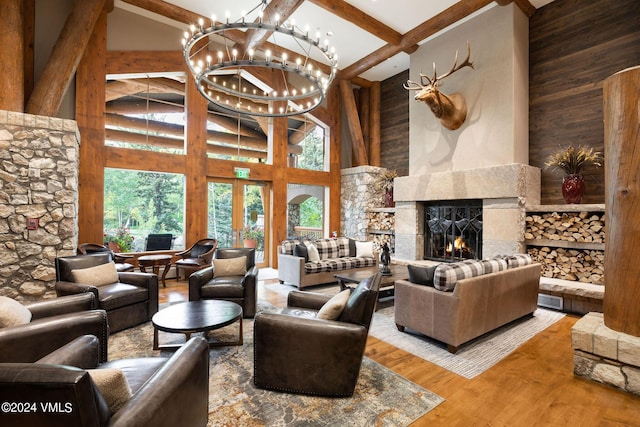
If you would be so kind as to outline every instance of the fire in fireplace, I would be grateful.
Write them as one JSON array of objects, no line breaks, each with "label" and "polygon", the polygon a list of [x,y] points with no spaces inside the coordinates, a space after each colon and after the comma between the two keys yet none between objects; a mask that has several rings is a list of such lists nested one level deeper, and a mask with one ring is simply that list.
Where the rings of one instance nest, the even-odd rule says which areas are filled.
[{"label": "fire in fireplace", "polygon": [[425,205],[425,259],[451,262],[466,259],[482,259],[482,200],[469,200],[438,202],[430,202]]}]

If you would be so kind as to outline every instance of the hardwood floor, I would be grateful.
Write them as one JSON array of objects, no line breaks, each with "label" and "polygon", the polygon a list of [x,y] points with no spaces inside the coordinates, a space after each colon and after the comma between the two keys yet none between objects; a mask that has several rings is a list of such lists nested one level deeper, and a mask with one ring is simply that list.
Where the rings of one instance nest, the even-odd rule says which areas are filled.
[{"label": "hardwood floor", "polygon": [[[640,398],[573,375],[573,357],[570,339],[570,329],[579,318],[569,315],[527,342],[491,369],[471,380],[466,379],[375,338],[369,336],[366,352],[367,356],[415,383],[443,397],[446,401],[411,425],[414,427],[430,426],[640,426]],[[160,288],[160,302],[188,300],[187,283],[168,279],[166,288]],[[260,280],[258,293],[260,298],[276,306],[286,305],[286,298],[265,288]]]}]

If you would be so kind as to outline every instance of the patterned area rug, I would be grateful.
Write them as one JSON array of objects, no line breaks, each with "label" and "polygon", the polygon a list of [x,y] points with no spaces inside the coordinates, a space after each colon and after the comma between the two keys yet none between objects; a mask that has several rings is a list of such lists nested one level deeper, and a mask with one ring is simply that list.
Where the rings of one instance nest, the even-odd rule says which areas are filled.
[{"label": "patterned area rug", "polygon": [[[427,337],[409,329],[404,332],[398,331],[395,325],[394,316],[393,298],[388,298],[380,302],[373,318],[370,335],[413,354],[421,358],[469,379],[473,378],[490,368],[534,336],[564,317],[563,313],[541,308],[537,309],[532,318],[526,318],[506,325],[461,346],[456,355],[448,352],[445,344]],[[268,284],[266,289],[285,295],[296,287],[290,285],[274,284]],[[334,284],[315,287],[304,289],[310,291],[334,294],[338,291],[338,286]]]},{"label": "patterned area rug", "polygon": [[[356,390],[352,398],[326,398],[277,393],[256,388],[253,384],[253,319],[244,319],[244,345],[210,349],[209,414],[209,426],[399,426],[408,425],[444,401],[441,397],[407,380],[368,358],[364,358]],[[112,335],[109,340],[109,360],[129,357],[156,356],[171,356],[170,352],[152,351],[153,330],[150,322]],[[214,339],[227,340],[237,335],[238,325],[234,324],[210,334]],[[184,341],[184,336],[160,332],[160,344]],[[270,309],[262,304],[260,309]]]}]

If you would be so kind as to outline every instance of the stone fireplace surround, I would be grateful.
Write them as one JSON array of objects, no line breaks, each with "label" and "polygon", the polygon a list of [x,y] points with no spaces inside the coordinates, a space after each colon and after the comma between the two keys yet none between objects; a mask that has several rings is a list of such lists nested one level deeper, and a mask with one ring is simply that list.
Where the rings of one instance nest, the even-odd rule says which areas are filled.
[{"label": "stone fireplace surround", "polygon": [[482,248],[483,258],[490,258],[496,255],[514,253],[524,253],[526,249],[524,236],[526,213],[526,205],[540,204],[540,169],[532,166],[514,163],[513,164],[409,176],[396,178],[394,184],[394,197],[396,204],[396,259],[409,261],[424,259],[424,210],[425,202],[434,201],[481,199],[483,207],[483,243]]}]

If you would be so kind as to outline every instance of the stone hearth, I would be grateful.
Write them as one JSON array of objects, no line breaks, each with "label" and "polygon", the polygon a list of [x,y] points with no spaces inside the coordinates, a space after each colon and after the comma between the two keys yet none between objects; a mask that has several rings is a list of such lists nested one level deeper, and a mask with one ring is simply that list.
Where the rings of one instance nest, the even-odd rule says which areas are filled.
[{"label": "stone hearth", "polygon": [[640,338],[610,329],[604,323],[604,317],[602,313],[591,312],[578,321],[572,329],[572,345],[574,352],[574,374],[621,389],[627,392],[640,396]]},{"label": "stone hearth", "polygon": [[540,168],[522,164],[507,165],[409,176],[396,178],[394,184],[394,197],[396,204],[396,258],[407,260],[424,260],[424,202],[435,201],[481,199],[483,207],[483,241],[482,250],[483,258],[490,258],[496,255],[508,253],[526,253],[526,247],[524,235],[527,204],[540,204]]}]

